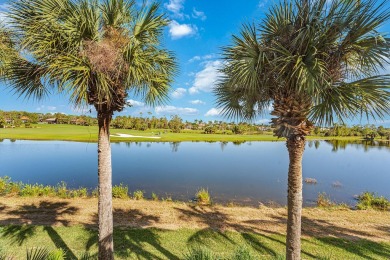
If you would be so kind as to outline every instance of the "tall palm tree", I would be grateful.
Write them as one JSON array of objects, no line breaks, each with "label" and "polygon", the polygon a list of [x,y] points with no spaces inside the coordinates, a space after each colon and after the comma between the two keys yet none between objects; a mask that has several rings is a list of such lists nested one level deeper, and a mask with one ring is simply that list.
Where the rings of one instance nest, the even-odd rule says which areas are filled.
[{"label": "tall palm tree", "polygon": [[176,65],[173,54],[160,46],[164,27],[170,22],[159,10],[159,3],[147,4],[145,0],[143,7],[137,8],[133,0],[13,0],[10,6],[11,25],[23,54],[8,65],[7,79],[17,93],[41,99],[50,89],[69,95],[71,100],[76,106],[93,105],[97,112],[99,131],[98,137],[99,217],[99,259],[113,259],[112,173],[109,126],[114,112],[123,110],[126,105],[128,93],[141,97],[149,105],[161,104],[167,100]]},{"label": "tall palm tree", "polygon": [[302,157],[304,152],[306,136],[311,132],[314,124],[322,125],[345,120],[361,114],[381,118],[390,111],[390,94],[387,90],[390,85],[390,75],[379,75],[381,70],[388,63],[390,40],[377,30],[390,18],[390,11],[384,7],[385,2],[374,0],[357,1],[353,0],[333,0],[303,1],[286,0],[272,7],[259,25],[244,25],[239,36],[233,36],[233,44],[223,49],[225,62],[222,71],[224,75],[215,90],[217,102],[226,117],[236,117],[250,120],[267,112],[269,106],[274,107],[271,115],[276,116],[272,120],[276,136],[285,138],[290,160],[288,172],[288,218],[286,251],[287,259],[300,259],[300,248],[302,197]]}]

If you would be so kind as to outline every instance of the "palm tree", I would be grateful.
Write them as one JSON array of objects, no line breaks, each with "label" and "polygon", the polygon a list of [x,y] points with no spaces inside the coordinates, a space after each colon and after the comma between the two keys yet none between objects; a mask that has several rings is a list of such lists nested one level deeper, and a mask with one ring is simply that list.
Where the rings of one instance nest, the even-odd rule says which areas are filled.
[{"label": "palm tree", "polygon": [[11,1],[10,11],[11,25],[16,34],[19,45],[28,55],[20,55],[20,59],[15,59],[10,63],[7,78],[17,93],[41,99],[51,88],[70,96],[70,100],[77,106],[93,105],[97,112],[99,131],[98,137],[99,215],[99,259],[113,259],[112,174],[109,126],[114,112],[123,110],[126,105],[128,93],[141,97],[149,106],[166,102],[176,66],[173,54],[161,47],[161,40],[164,28],[169,22],[164,14],[160,14],[158,3],[146,4],[138,9],[132,0],[29,0]]},{"label": "palm tree", "polygon": [[272,7],[259,26],[250,24],[244,25],[239,36],[233,36],[233,44],[222,49],[225,61],[222,71],[224,75],[214,91],[218,104],[225,116],[241,118],[249,120],[265,113],[269,105],[273,105],[272,123],[275,128],[274,135],[285,138],[290,160],[288,172],[288,218],[286,251],[287,259],[300,259],[300,248],[302,197],[302,158],[305,146],[305,138],[311,131],[314,124],[327,125],[363,114],[369,117],[382,117],[390,111],[390,94],[387,90],[390,85],[390,75],[379,75],[381,70],[388,63],[390,40],[377,30],[389,19],[390,11],[384,7],[385,3],[374,0],[359,1],[353,0],[337,0],[299,1],[287,0]]}]

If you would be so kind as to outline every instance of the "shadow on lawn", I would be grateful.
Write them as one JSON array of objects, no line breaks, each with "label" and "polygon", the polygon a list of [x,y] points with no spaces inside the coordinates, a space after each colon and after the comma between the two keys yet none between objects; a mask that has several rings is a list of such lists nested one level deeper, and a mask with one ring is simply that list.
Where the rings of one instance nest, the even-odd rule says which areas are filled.
[{"label": "shadow on lawn", "polygon": [[[228,235],[225,231],[230,230],[236,231],[240,233],[246,244],[262,255],[279,256],[284,253],[285,241],[285,235],[278,232],[271,231],[265,226],[278,224],[287,225],[286,215],[272,215],[270,220],[255,219],[238,223],[231,220],[228,215],[215,210],[195,206],[188,210],[176,208],[181,214],[180,218],[184,220],[195,220],[202,223],[208,227],[197,232],[187,240],[188,245],[201,244],[206,247],[214,241],[219,242],[224,239],[226,243],[235,243]],[[312,237],[320,243],[313,243],[313,240],[302,238],[302,255],[308,257],[317,259],[325,257],[318,250],[312,249],[310,254],[305,247],[320,247],[327,246],[341,249],[348,252],[351,256],[360,257],[367,259],[381,258],[390,259],[390,245],[371,241],[361,238],[364,237],[375,237],[371,234],[363,231],[349,229],[321,220],[313,220],[303,217],[302,220],[302,234]],[[387,226],[383,228],[388,230]]]},{"label": "shadow on lawn", "polygon": [[[139,258],[152,259],[179,259],[179,257],[175,255],[165,248],[161,246],[161,242],[158,233],[159,233],[157,229],[139,229],[139,227],[148,227],[159,221],[159,217],[145,214],[138,210],[134,209],[127,210],[119,209],[114,209],[114,224],[119,227],[114,230],[114,237],[115,255],[127,259],[131,257],[139,259]],[[90,225],[90,238],[86,245],[86,251],[90,250],[92,246],[96,245],[98,241],[98,234],[94,225],[92,230]],[[164,256],[163,258],[145,249],[145,246],[152,246]],[[127,228],[125,229],[119,228],[125,224],[128,226],[138,227],[138,229],[131,229]],[[93,222],[98,224],[98,217],[96,213]]]},{"label": "shadow on lawn", "polygon": [[[285,241],[285,235],[271,230],[270,225],[286,225],[286,216],[281,214],[271,214],[269,220],[255,219],[238,222],[233,220],[226,214],[213,207],[204,207],[194,206],[187,209],[175,208],[178,213],[180,219],[189,222],[194,221],[203,224],[205,228],[197,231],[187,238],[187,245],[191,247],[202,246],[210,248],[216,244],[228,247],[239,247],[238,241],[227,230],[237,231],[248,246],[260,254],[274,257],[284,253]],[[323,258],[324,248],[335,249],[339,251],[348,253],[351,258],[375,259],[379,258],[390,259],[390,244],[378,243],[363,239],[361,237],[375,238],[373,234],[359,230],[352,230],[336,224],[321,220],[302,217],[302,234],[315,239],[302,239],[303,247],[302,253],[304,257],[317,258]],[[180,259],[167,248],[162,246],[160,234],[165,231],[147,228],[160,221],[159,217],[146,214],[139,210],[131,209],[129,210],[114,210],[114,220],[115,226],[114,241],[116,256],[123,258],[166,259]],[[0,221],[0,225],[5,226],[1,230],[0,235],[19,245],[36,234],[38,225],[47,224],[43,228],[56,246],[65,250],[67,259],[76,259],[75,255],[58,233],[52,226],[59,224],[66,226],[70,225],[69,221],[63,219],[62,215],[72,215],[78,213],[78,208],[72,207],[66,202],[52,202],[43,201],[38,204],[24,205],[16,210],[8,211],[11,218]],[[98,240],[97,223],[98,223],[96,214],[93,221],[97,225],[85,225],[86,229],[89,233],[89,238],[86,244],[86,252],[96,246]],[[383,225],[378,225],[378,230],[389,232],[389,226]]]},{"label": "shadow on lawn", "polygon": [[68,215],[73,215],[78,212],[78,208],[68,206],[69,203],[65,202],[54,202],[42,201],[38,204],[23,205],[16,210],[9,211],[9,215],[15,215],[15,217],[0,221],[0,225],[7,225],[2,230],[1,235],[10,239],[11,243],[16,243],[20,246],[28,239],[33,237],[37,231],[37,226],[45,224],[43,228],[57,248],[62,248],[65,252],[67,259],[77,259],[75,255],[58,233],[52,226],[60,224],[66,226],[70,225],[68,220],[61,219],[61,215],[67,214]]}]

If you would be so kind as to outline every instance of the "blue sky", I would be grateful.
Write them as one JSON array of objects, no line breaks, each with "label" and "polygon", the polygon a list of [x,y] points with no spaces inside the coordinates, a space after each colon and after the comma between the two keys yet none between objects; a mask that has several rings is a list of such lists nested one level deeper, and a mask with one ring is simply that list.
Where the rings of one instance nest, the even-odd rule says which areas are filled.
[{"label": "blue sky", "polygon": [[[237,34],[243,23],[252,21],[259,22],[268,8],[275,1],[267,0],[249,0],[243,1],[227,0],[223,1],[189,0],[164,0],[161,7],[166,11],[172,21],[165,31],[165,46],[175,52],[179,65],[179,72],[172,86],[169,103],[164,106],[152,108],[146,107],[140,99],[129,96],[129,100],[134,106],[116,115],[124,115],[139,116],[142,112],[144,116],[151,112],[156,116],[170,116],[176,114],[187,120],[201,119],[205,121],[214,120],[222,120],[215,106],[215,101],[212,92],[213,86],[219,75],[218,70],[221,65],[220,55],[221,47],[231,43],[231,34]],[[77,109],[68,103],[68,97],[53,94],[41,101],[25,100],[23,97],[19,98],[3,85],[0,85],[0,110],[24,110],[32,112],[52,113],[59,112],[70,114],[81,114],[90,109]],[[0,0],[0,11],[6,12],[6,1]],[[256,122],[268,122],[270,115],[263,118],[258,118]],[[376,122],[380,124],[390,126],[390,119],[383,122]],[[390,33],[390,23],[382,30]],[[365,121],[356,120],[350,123],[365,123]]]}]

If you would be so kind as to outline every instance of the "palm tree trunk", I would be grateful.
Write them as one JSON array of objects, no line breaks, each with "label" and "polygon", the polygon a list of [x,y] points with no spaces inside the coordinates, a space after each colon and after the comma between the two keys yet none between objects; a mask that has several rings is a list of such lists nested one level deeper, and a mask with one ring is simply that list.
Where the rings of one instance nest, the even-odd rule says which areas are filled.
[{"label": "palm tree trunk", "polygon": [[305,145],[305,136],[297,136],[295,135],[287,139],[287,146],[290,161],[288,175],[288,216],[287,231],[286,254],[286,260],[300,260],[301,246],[301,226],[302,204],[302,161]]},{"label": "palm tree trunk", "polygon": [[109,127],[112,116],[112,112],[98,110],[98,123],[99,127],[98,146],[98,160],[99,192],[98,214],[99,224],[99,236],[98,247],[99,249],[98,260],[114,260],[113,233],[113,223],[112,200],[112,177],[111,154],[110,140]]}]

